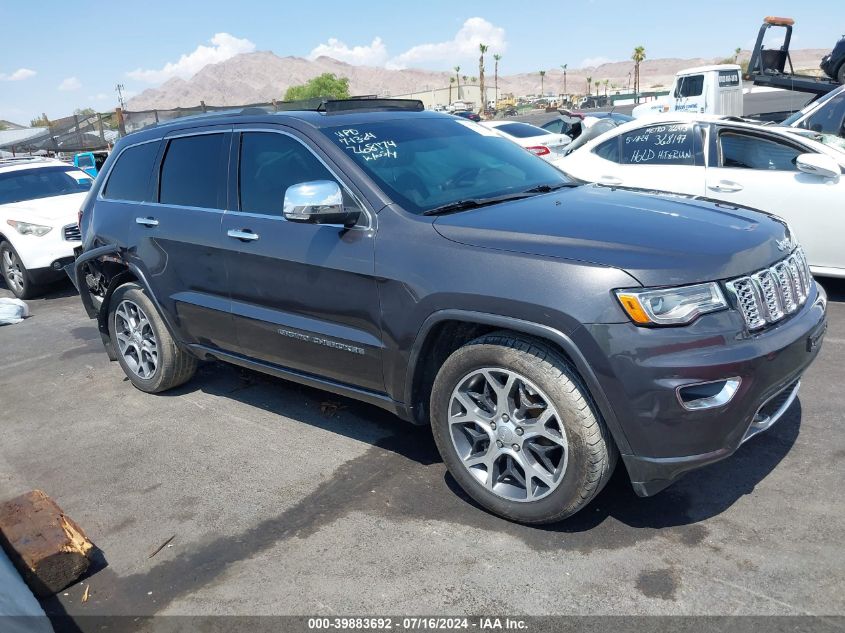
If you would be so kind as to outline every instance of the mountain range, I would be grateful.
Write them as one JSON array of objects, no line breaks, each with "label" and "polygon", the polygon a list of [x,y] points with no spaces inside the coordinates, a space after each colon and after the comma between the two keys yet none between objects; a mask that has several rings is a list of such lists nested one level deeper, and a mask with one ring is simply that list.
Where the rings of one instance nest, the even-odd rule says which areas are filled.
[{"label": "mountain range", "polygon": [[[394,70],[377,67],[353,65],[327,57],[319,57],[312,60],[291,56],[281,57],[268,50],[237,55],[225,61],[205,66],[189,79],[173,78],[158,87],[148,89],[128,100],[127,109],[131,111],[198,106],[202,100],[208,105],[227,106],[280,100],[289,86],[301,84],[323,73],[332,73],[350,79],[350,93],[395,96],[447,86],[454,73],[413,69]],[[586,93],[588,76],[593,79],[593,94],[596,90],[595,83],[600,82],[599,91],[604,91],[604,81],[608,79],[608,90],[626,89],[633,66],[632,61],[622,61],[575,69],[568,69],[566,75],[567,92],[581,94]],[[722,62],[721,58],[648,59],[641,64],[641,90],[669,87],[676,72],[685,68]],[[510,93],[518,95],[539,94],[541,85],[539,72],[499,75],[499,94]],[[794,68],[817,70],[820,58],[829,51],[821,49],[803,49],[791,51]],[[543,82],[546,92],[564,93],[564,76],[561,68],[547,70]],[[493,87],[493,59],[486,63],[486,81],[489,90]],[[470,77],[478,74],[477,65],[462,69],[461,74]],[[750,53],[744,50],[739,56],[738,61],[747,60]]]}]

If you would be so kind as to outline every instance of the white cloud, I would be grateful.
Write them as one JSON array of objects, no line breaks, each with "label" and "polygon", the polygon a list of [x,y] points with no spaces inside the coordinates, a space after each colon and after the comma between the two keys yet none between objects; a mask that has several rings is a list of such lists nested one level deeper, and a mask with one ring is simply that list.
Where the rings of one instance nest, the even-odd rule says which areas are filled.
[{"label": "white cloud", "polygon": [[581,68],[590,67],[597,67],[607,63],[611,63],[615,60],[605,57],[601,56],[586,58],[581,62]]},{"label": "white cloud", "polygon": [[386,46],[380,37],[375,37],[370,45],[349,47],[346,43],[336,38],[331,38],[325,43],[321,43],[312,50],[308,57],[313,60],[321,56],[325,56],[355,65],[383,66],[389,58]]},{"label": "white cloud", "polygon": [[29,69],[25,68],[21,68],[10,74],[0,73],[0,80],[9,81],[18,81],[27,79],[32,77],[36,75],[36,71]]},{"label": "white cloud", "polygon": [[60,91],[75,91],[80,89],[82,85],[81,84],[77,77],[73,76],[65,79],[59,84],[58,89]]},{"label": "white cloud", "polygon": [[239,54],[255,51],[255,44],[249,40],[235,37],[227,33],[217,33],[210,40],[211,46],[199,45],[193,52],[181,55],[178,61],[166,63],[161,69],[137,69],[133,71],[127,72],[127,76],[133,79],[153,84],[161,83],[174,77],[189,78],[205,66],[209,64],[222,62]]},{"label": "white cloud", "polygon": [[411,65],[460,61],[477,58],[479,54],[479,44],[483,43],[489,46],[491,52],[501,53],[505,51],[507,47],[504,29],[496,26],[481,17],[473,17],[466,20],[452,40],[435,43],[428,43],[414,46],[396,57],[388,61],[386,65],[391,68],[401,68]]}]

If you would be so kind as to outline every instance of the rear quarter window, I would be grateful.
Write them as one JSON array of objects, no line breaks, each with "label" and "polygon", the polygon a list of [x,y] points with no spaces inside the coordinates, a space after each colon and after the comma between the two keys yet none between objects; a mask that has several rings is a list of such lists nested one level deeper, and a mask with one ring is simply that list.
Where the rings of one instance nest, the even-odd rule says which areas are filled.
[{"label": "rear quarter window", "polygon": [[619,138],[615,137],[598,145],[593,151],[598,156],[602,158],[616,163],[620,163]]},{"label": "rear quarter window", "polygon": [[143,201],[147,199],[150,178],[159,145],[158,142],[149,142],[128,148],[119,155],[115,164],[111,171],[103,191],[103,197],[107,199],[135,201]]}]

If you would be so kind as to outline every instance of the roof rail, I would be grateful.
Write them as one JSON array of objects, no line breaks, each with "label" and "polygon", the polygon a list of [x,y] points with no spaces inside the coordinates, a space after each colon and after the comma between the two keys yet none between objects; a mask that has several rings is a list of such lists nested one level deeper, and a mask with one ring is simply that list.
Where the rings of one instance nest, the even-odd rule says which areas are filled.
[{"label": "roof rail", "polygon": [[423,111],[424,107],[422,101],[415,99],[398,99],[371,97],[357,97],[346,99],[331,99],[322,97],[312,99],[279,103],[276,106],[279,111],[312,111],[330,114],[358,111]]}]

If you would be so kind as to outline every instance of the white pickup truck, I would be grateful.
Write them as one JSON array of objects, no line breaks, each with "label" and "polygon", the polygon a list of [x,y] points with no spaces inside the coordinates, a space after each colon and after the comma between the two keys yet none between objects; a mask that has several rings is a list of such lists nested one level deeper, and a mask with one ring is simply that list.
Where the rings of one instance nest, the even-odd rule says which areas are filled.
[{"label": "white pickup truck", "polygon": [[633,118],[681,112],[700,114],[712,114],[726,116],[743,116],[743,97],[740,65],[723,64],[685,69],[677,73],[670,95],[639,105],[632,110]]}]

